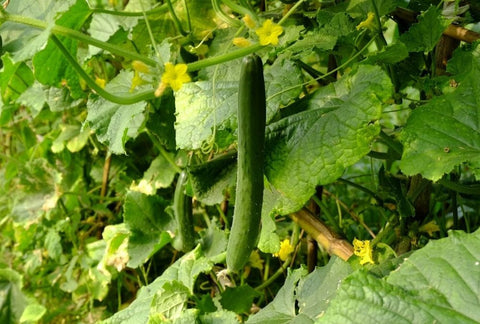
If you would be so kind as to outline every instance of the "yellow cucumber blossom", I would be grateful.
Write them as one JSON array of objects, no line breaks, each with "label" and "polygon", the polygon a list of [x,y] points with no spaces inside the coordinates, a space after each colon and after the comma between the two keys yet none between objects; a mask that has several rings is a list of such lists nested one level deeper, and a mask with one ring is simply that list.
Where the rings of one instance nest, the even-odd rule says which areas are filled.
[{"label": "yellow cucumber blossom", "polygon": [[370,241],[368,240],[362,241],[355,238],[353,242],[354,248],[354,253],[355,255],[360,257],[360,264],[363,265],[367,263],[375,264],[374,263],[372,253],[372,248],[370,245]]},{"label": "yellow cucumber blossom", "polygon": [[131,86],[129,90],[130,92],[134,92],[133,91],[136,87],[146,83],[146,81],[142,79],[138,71],[136,69],[134,72],[134,77],[133,77]]},{"label": "yellow cucumber blossom", "polygon": [[262,27],[259,28],[255,31],[258,36],[260,40],[260,44],[265,46],[266,45],[278,45],[279,42],[278,37],[283,33],[283,29],[280,25],[273,23],[271,19],[267,19],[263,24]]},{"label": "yellow cucumber blossom", "polygon": [[252,29],[256,27],[256,23],[255,22],[250,15],[246,14],[242,19],[246,26],[250,29]]},{"label": "yellow cucumber blossom", "polygon": [[143,73],[149,73],[150,70],[149,69],[148,65],[147,65],[143,62],[137,60],[133,60],[135,61],[132,61],[132,67],[134,70],[135,71]]},{"label": "yellow cucumber blossom", "polygon": [[95,79],[95,83],[103,89],[104,89],[106,84],[106,80],[102,78],[96,77]]},{"label": "yellow cucumber blossom", "polygon": [[278,253],[272,254],[276,257],[278,257],[281,259],[279,260],[285,261],[288,257],[294,250],[293,246],[290,243],[289,239],[286,239],[282,241],[280,245],[280,249]]},{"label": "yellow cucumber blossom", "polygon": [[234,45],[238,47],[243,48],[247,47],[251,45],[251,42],[247,39],[243,37],[235,37],[232,42],[233,42]]},{"label": "yellow cucumber blossom", "polygon": [[367,17],[364,21],[360,22],[356,27],[357,30],[364,28],[371,30],[374,30],[375,28],[375,24],[374,20],[375,14],[372,12],[368,12]]},{"label": "yellow cucumber blossom", "polygon": [[168,85],[175,91],[179,91],[184,83],[191,81],[190,77],[187,73],[187,64],[181,64],[174,65],[168,61],[165,65],[165,71],[161,78],[161,81],[156,91],[155,92],[155,96],[160,96]]}]

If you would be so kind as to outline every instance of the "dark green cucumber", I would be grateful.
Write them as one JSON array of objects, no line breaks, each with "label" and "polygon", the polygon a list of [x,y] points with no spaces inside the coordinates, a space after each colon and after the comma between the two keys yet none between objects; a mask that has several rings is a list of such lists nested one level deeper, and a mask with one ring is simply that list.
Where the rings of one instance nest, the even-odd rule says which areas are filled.
[{"label": "dark green cucumber", "polygon": [[242,269],[247,262],[251,253],[255,247],[260,230],[261,214],[263,199],[264,177],[264,146],[266,115],[266,105],[265,90],[262,61],[257,55],[253,54],[243,59],[239,85],[238,106],[238,161],[234,216],[227,247],[227,267],[230,271],[237,272]]},{"label": "dark green cucumber", "polygon": [[175,190],[173,209],[177,225],[177,233],[173,243],[174,248],[180,251],[187,252],[191,250],[194,246],[194,232],[192,216],[192,198],[185,194],[186,185],[188,181],[188,175],[185,170],[180,173]]}]

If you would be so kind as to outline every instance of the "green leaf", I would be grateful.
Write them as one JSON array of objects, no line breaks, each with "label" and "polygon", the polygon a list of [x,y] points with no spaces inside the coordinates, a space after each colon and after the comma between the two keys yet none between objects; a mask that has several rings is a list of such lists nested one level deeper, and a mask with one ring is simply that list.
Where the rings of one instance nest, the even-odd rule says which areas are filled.
[{"label": "green leaf", "polygon": [[299,308],[299,313],[309,317],[312,321],[329,307],[329,303],[335,296],[340,283],[346,277],[352,272],[352,269],[348,263],[337,257],[332,257],[327,265],[321,268],[317,268],[310,274],[306,278],[301,280],[298,286],[297,296]]},{"label": "green leaf", "polygon": [[204,294],[198,299],[196,299],[196,307],[199,311],[201,314],[214,312],[218,309],[217,308],[214,303],[212,296],[208,295],[209,294]]},{"label": "green leaf", "polygon": [[176,143],[179,148],[186,149],[199,149],[204,141],[208,140],[213,135],[213,127],[236,129],[236,120],[235,115],[237,104],[237,94],[238,82],[216,82],[213,89],[212,83],[207,81],[201,81],[184,84],[180,90],[176,92]]},{"label": "green leaf", "polygon": [[129,259],[126,265],[131,268],[136,268],[145,263],[149,259],[158,251],[172,241],[170,234],[165,231],[162,232],[147,234],[143,232],[133,232],[129,238],[128,243],[128,250]]},{"label": "green leaf", "polygon": [[[120,29],[127,31],[129,31],[136,26],[139,19],[139,17],[130,17],[120,16],[102,13],[95,13],[93,17],[89,26],[89,33],[92,37],[102,41],[106,42]],[[101,49],[90,45],[88,52],[89,56],[93,56],[101,52],[103,50]]]},{"label": "green leaf", "polygon": [[167,232],[170,228],[171,217],[165,210],[169,203],[158,196],[151,196],[143,194],[139,192],[129,191],[125,199],[124,210],[124,222],[126,226],[131,232],[128,244],[128,254],[130,258],[127,265],[130,267],[135,268],[142,264],[152,255],[171,241],[171,237]]},{"label": "green leaf", "polygon": [[26,298],[21,290],[22,286],[22,279],[21,275],[12,269],[5,268],[0,270],[0,322],[7,324],[17,324],[27,304]]},{"label": "green leaf", "polygon": [[[166,157],[160,154],[152,161],[149,168],[145,172],[142,179],[146,181],[151,184],[154,189],[167,188],[172,184],[174,178],[177,171],[175,167],[169,162]],[[166,153],[171,161],[175,160],[173,154]],[[156,191],[154,190],[153,193]]]},{"label": "green leaf", "polygon": [[63,251],[61,243],[61,238],[59,234],[56,230],[50,229],[47,234],[45,238],[45,242],[44,243],[48,253],[49,257],[55,260],[59,260],[60,256],[62,255]]},{"label": "green leaf", "polygon": [[302,39],[299,40],[292,45],[288,49],[294,53],[298,53],[306,51],[311,51],[315,49],[328,50],[333,49],[337,40],[337,36],[322,32],[309,32],[304,34]]},{"label": "green leaf", "polygon": [[236,179],[236,155],[232,154],[226,154],[211,160],[203,164],[190,167],[190,178],[194,192],[195,198],[204,203],[210,205],[221,203],[226,198],[226,189],[234,187]]},{"label": "green leaf", "polygon": [[302,82],[302,77],[300,69],[292,61],[285,59],[278,59],[270,66],[266,66],[264,70],[264,78],[265,78],[267,102],[268,103],[267,110],[271,114],[277,111],[278,108],[287,105],[292,99],[297,98],[302,91],[300,86],[293,88],[290,87],[300,85]]},{"label": "green leaf", "polygon": [[1,96],[4,103],[8,103],[11,101],[15,100],[26,90],[34,83],[34,79],[33,74],[31,70],[26,64],[22,62],[14,63],[13,62],[8,54],[2,56],[2,60],[4,65],[3,70],[0,74],[0,82]]},{"label": "green leaf", "polygon": [[233,311],[238,314],[247,313],[249,312],[252,306],[254,298],[259,296],[259,293],[254,289],[248,285],[242,285],[237,287],[227,287],[221,295],[220,303],[224,309]]},{"label": "green leaf", "polygon": [[128,229],[135,231],[146,233],[151,233],[161,231],[169,224],[170,219],[164,209],[168,206],[168,202],[163,199],[159,196],[150,196],[134,191],[129,191],[126,196],[124,206],[124,221]]},{"label": "green leaf", "polygon": [[172,91],[169,95],[165,94],[152,102],[152,111],[149,115],[147,120],[146,127],[151,135],[162,145],[164,145],[167,150],[172,151],[176,150],[175,137],[175,130],[174,126],[175,122],[175,99]]},{"label": "green leaf", "polygon": [[32,117],[36,117],[40,112],[43,108],[46,102],[46,96],[44,88],[40,83],[34,81],[34,84],[22,93],[16,101],[18,103],[23,105],[29,109],[31,113]]},{"label": "green leaf", "polygon": [[155,316],[159,316],[163,319],[173,320],[181,316],[182,312],[186,309],[186,305],[188,298],[190,294],[189,289],[181,283],[177,281],[172,281],[170,282],[165,282],[161,289],[157,291],[153,298],[152,303],[150,309],[150,314]]},{"label": "green leaf", "polygon": [[[33,59],[33,64],[35,68],[35,75],[38,81],[46,85],[58,87],[66,85],[70,91],[73,98],[76,99],[84,96],[77,73],[58,48],[52,41],[49,41],[46,48],[36,54]],[[85,0],[78,0],[74,6],[73,6],[57,20],[57,24],[71,29],[78,30],[84,25],[90,16],[90,10]],[[59,36],[59,39],[75,58],[77,52],[78,42],[70,38]]]},{"label": "green leaf", "polygon": [[355,163],[370,151],[370,144],[380,131],[379,120],[383,102],[391,96],[392,86],[387,74],[378,67],[362,65],[355,72],[345,76],[333,85],[316,92],[310,100],[311,109],[287,117],[267,127],[266,152],[266,176],[277,192],[282,196],[276,203],[276,210],[280,213],[285,214],[299,209],[312,196],[316,185],[326,184],[334,181],[344,172],[345,168]]},{"label": "green leaf", "polygon": [[480,277],[480,231],[470,234],[459,231],[451,231],[448,238],[429,242],[424,248],[414,252],[402,263],[396,271],[391,272],[389,276],[382,279],[361,270],[356,272],[343,281],[336,296],[332,301],[324,316],[315,323],[358,323],[375,321],[381,323],[478,323],[480,319],[480,287],[477,282]]},{"label": "green leaf", "polygon": [[12,57],[15,62],[20,62],[32,58],[36,53],[44,48],[50,35],[50,30],[53,26],[57,15],[69,9],[75,1],[73,0],[60,1],[48,0],[27,0],[23,1],[12,1],[7,8],[8,13],[37,19],[46,22],[48,25],[47,29],[41,30],[31,27],[25,26],[20,24],[7,22],[3,23],[0,29],[6,50],[12,53]]},{"label": "green leaf", "polygon": [[187,287],[190,294],[193,294],[193,287],[197,277],[202,273],[210,271],[214,264],[203,256],[202,250],[198,246],[196,249],[186,254],[165,270],[165,272],[152,283],[140,289],[136,299],[126,308],[116,313],[111,317],[101,322],[103,324],[115,324],[119,323],[126,324],[147,324],[150,312],[150,306],[157,291],[161,289],[166,282],[171,282],[176,281]]},{"label": "green leaf", "polygon": [[436,45],[446,27],[450,24],[450,20],[445,19],[442,15],[440,10],[433,6],[432,6],[418,17],[419,22],[411,26],[409,30],[402,35],[400,39],[407,47],[410,52],[431,52]]},{"label": "green leaf", "polygon": [[480,99],[480,87],[478,81],[478,69],[477,74],[473,73],[461,82],[455,91],[433,99],[420,108],[412,112],[402,133],[400,139],[404,146],[403,154],[400,165],[403,172],[408,175],[421,174],[426,178],[434,181],[438,180],[446,173],[452,171],[454,167],[464,162],[469,162],[476,166],[480,166],[480,126],[476,121],[480,113],[480,108],[477,103]]},{"label": "green leaf", "polygon": [[[280,238],[276,231],[276,224],[274,218],[270,213],[273,207],[271,209],[267,204],[262,207],[262,217],[260,237],[258,243],[258,247],[262,252],[267,253],[277,253],[280,249]],[[264,194],[264,200],[266,195],[266,194]]]},{"label": "green leaf", "polygon": [[[317,317],[324,313],[329,306],[330,302],[335,296],[341,281],[352,272],[351,266],[346,262],[336,257],[332,257],[327,265],[321,268],[317,268],[311,273],[307,275],[305,269],[298,269],[290,272],[283,286],[279,291],[273,301],[256,314],[251,316],[246,323],[286,323],[290,324],[297,323],[313,323]],[[298,305],[298,311],[295,309]]]},{"label": "green leaf", "polygon": [[[117,154],[126,154],[124,146],[129,138],[135,138],[138,134],[139,129],[142,125],[145,118],[144,113],[147,103],[143,101],[134,104],[126,105],[122,105],[110,102],[102,98],[92,96],[87,103],[88,113],[86,122],[96,133],[99,141],[107,145],[112,153]],[[127,72],[124,70],[104,88],[111,93],[130,93],[131,81],[133,77],[133,72]]]},{"label": "green leaf", "polygon": [[46,307],[42,305],[35,303],[28,305],[23,312],[21,317],[20,318],[20,323],[23,323],[33,321],[35,322],[40,320],[47,311]]},{"label": "green leaf", "polygon": [[[219,75],[227,79],[221,80],[214,78],[215,82],[203,81],[188,83],[175,93],[177,114],[176,125],[176,143],[179,148],[191,150],[199,149],[205,141],[210,140],[215,126],[217,132],[224,130],[233,134],[237,128],[236,114],[238,102],[238,73],[224,73],[223,68],[220,68]],[[267,122],[272,119],[281,106],[296,98],[301,91],[301,87],[296,87],[286,91],[285,90],[301,84],[301,70],[291,62],[285,59],[277,59],[271,67],[265,67],[265,80],[267,103]],[[221,146],[226,147],[232,143],[233,137],[227,142]]]},{"label": "green leaf", "polygon": [[219,311],[203,315],[200,316],[200,320],[202,324],[237,324],[239,323],[237,315],[233,312],[222,310]]},{"label": "green leaf", "polygon": [[381,51],[375,52],[367,56],[365,63],[370,64],[394,64],[400,62],[408,57],[408,50],[405,44],[399,41],[389,45],[382,49]]},{"label": "green leaf", "polygon": [[214,222],[212,222],[205,232],[200,233],[201,239],[201,245],[203,250],[206,257],[212,257],[226,251],[227,241],[228,236],[226,232],[220,229],[216,226]]},{"label": "green leaf", "polygon": [[306,275],[306,269],[301,268],[292,271],[289,268],[289,272],[285,282],[276,295],[273,301],[256,314],[250,316],[246,323],[249,324],[257,323],[268,324],[275,324],[290,323],[296,315],[295,304],[295,291],[299,280]]}]

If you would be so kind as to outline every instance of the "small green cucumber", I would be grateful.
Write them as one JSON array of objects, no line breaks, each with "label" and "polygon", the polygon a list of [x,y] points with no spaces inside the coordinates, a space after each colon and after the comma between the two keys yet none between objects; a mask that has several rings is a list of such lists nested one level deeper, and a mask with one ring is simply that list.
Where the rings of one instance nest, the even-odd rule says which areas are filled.
[{"label": "small green cucumber", "polygon": [[177,234],[173,243],[174,248],[180,251],[187,252],[193,249],[194,245],[194,230],[192,216],[192,198],[185,194],[186,185],[188,181],[188,174],[184,169],[180,174],[175,187],[173,209],[175,218],[177,225]]},{"label": "small green cucumber", "polygon": [[227,253],[226,260],[229,271],[237,272],[243,269],[256,245],[260,229],[264,182],[264,146],[266,115],[266,100],[262,61],[255,53],[243,59],[240,77],[238,100],[238,161],[234,216],[227,247]]}]

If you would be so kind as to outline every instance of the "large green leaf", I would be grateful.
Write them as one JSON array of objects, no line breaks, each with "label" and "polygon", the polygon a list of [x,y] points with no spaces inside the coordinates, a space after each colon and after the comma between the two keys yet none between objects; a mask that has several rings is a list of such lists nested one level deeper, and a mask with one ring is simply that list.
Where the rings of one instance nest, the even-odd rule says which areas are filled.
[{"label": "large green leaf", "polygon": [[403,172],[408,175],[421,174],[426,178],[436,181],[446,173],[452,171],[454,167],[464,162],[469,162],[476,167],[480,167],[480,126],[479,122],[480,110],[478,103],[480,99],[480,85],[478,81],[479,70],[475,70],[470,75],[460,82],[458,87],[454,92],[432,99],[425,105],[413,111],[402,133],[400,139],[404,145],[404,150],[400,165]]},{"label": "large green leaf", "polygon": [[470,234],[459,231],[451,231],[448,238],[432,241],[422,249],[411,254],[399,267],[396,271],[391,272],[389,276],[382,279],[364,271],[357,271],[343,281],[336,296],[324,315],[316,323],[342,324],[357,323],[441,323],[478,323],[480,319],[480,287],[479,283],[480,273],[480,231]]},{"label": "large green leaf", "polygon": [[[178,147],[184,149],[199,149],[204,142],[209,140],[213,133],[214,126],[217,131],[225,131],[229,133],[235,133],[237,126],[236,114],[238,102],[238,73],[224,73],[223,69],[229,69],[231,64],[224,68],[220,67],[216,77],[212,77],[214,81],[202,81],[185,84],[180,91],[176,92],[176,108],[177,112],[176,129],[176,142]],[[297,97],[301,91],[300,87],[291,88],[301,84],[301,73],[298,67],[286,59],[277,59],[272,66],[266,66],[264,71],[267,102],[267,120],[271,119],[282,105],[286,105],[291,100]],[[234,140],[231,136],[228,141],[222,145],[226,147]],[[218,75],[223,76],[225,80],[218,80]],[[240,62],[236,60],[237,67]]]},{"label": "large green leaf", "polygon": [[419,17],[419,22],[411,26],[409,30],[400,37],[401,41],[404,42],[410,52],[430,52],[436,45],[446,27],[449,25],[450,21],[443,17],[440,10],[432,6]]},{"label": "large green leaf", "polygon": [[150,284],[140,289],[136,299],[126,308],[116,313],[111,317],[101,322],[103,324],[147,324],[150,313],[150,307],[157,292],[172,286],[173,281],[176,285],[181,284],[188,289],[189,294],[193,294],[193,288],[196,278],[202,273],[210,271],[215,263],[204,257],[200,247],[197,247],[196,249],[186,254],[169,267],[163,274]]},{"label": "large green leaf", "polygon": [[[78,75],[58,48],[53,42],[49,41],[44,50],[38,52],[34,57],[33,62],[35,69],[35,75],[38,81],[44,84],[59,87],[63,84],[67,86],[70,91],[73,98],[78,98],[82,96],[83,92],[79,80]],[[90,10],[85,0],[77,0],[76,4],[73,6],[56,21],[56,24],[76,30],[79,30],[85,23],[90,16]],[[63,44],[75,58],[77,52],[77,41],[67,37],[59,37]]]},{"label": "large green leaf", "polygon": [[237,94],[238,82],[216,82],[213,88],[212,83],[207,81],[200,81],[198,82],[185,84],[180,91],[176,92],[176,143],[179,148],[186,149],[199,149],[204,141],[208,140],[213,133],[213,127],[227,128],[236,129],[236,120],[234,116],[237,104]]},{"label": "large green leaf", "polygon": [[7,13],[15,15],[19,15],[30,18],[34,18],[46,22],[48,25],[47,29],[42,30],[16,23],[6,22],[1,25],[0,29],[6,50],[12,53],[12,58],[17,62],[23,61],[31,58],[36,53],[45,47],[49,36],[51,27],[53,27],[55,20],[59,14],[69,9],[76,0],[54,1],[56,0],[26,0],[24,1],[11,1],[7,8]]},{"label": "large green leaf", "polygon": [[24,310],[28,303],[26,297],[21,291],[22,285],[22,276],[15,271],[7,268],[0,269],[0,322],[7,324],[14,324],[18,322]]},{"label": "large green leaf", "polygon": [[295,292],[298,282],[306,273],[306,269],[301,268],[289,272],[286,280],[283,286],[277,293],[273,301],[256,314],[251,316],[246,323],[249,324],[259,323],[264,324],[277,324],[290,323],[296,315],[295,304]]},{"label": "large green leaf", "polygon": [[171,236],[166,232],[170,229],[171,217],[165,210],[169,203],[158,196],[151,196],[140,193],[141,192],[129,191],[125,199],[124,210],[124,222],[127,228],[131,232],[128,243],[128,253],[130,258],[127,265],[130,267],[135,268],[144,263],[149,257],[171,241]]},{"label": "large green leaf", "polygon": [[288,324],[299,323],[306,324],[311,323],[328,308],[330,302],[336,294],[340,282],[353,271],[348,263],[334,256],[327,265],[316,269],[309,274],[302,268],[290,272],[283,286],[279,291],[273,301],[256,314],[250,317],[247,323],[273,323],[277,324],[282,323]]},{"label": "large green leaf", "polygon": [[[111,102],[99,97],[92,96],[87,104],[88,112],[88,116],[86,120],[90,127],[95,130],[99,140],[108,146],[111,152],[117,154],[124,154],[125,150],[124,146],[129,138],[135,138],[138,134],[138,130],[143,124],[145,118],[144,113],[147,103],[143,101],[134,104],[126,105],[122,105]],[[133,72],[123,71],[108,84],[105,89],[114,94],[122,94],[129,93],[133,76]]]},{"label": "large green leaf", "polygon": [[266,152],[266,175],[269,181],[282,197],[276,204],[276,210],[283,214],[294,211],[302,206],[312,196],[316,185],[331,183],[342,175],[346,167],[352,165],[369,152],[372,141],[380,131],[379,120],[383,102],[391,96],[392,86],[387,74],[378,67],[365,65],[359,67],[355,72],[345,76],[333,85],[316,92],[309,101],[309,109],[283,119],[267,127]]}]

